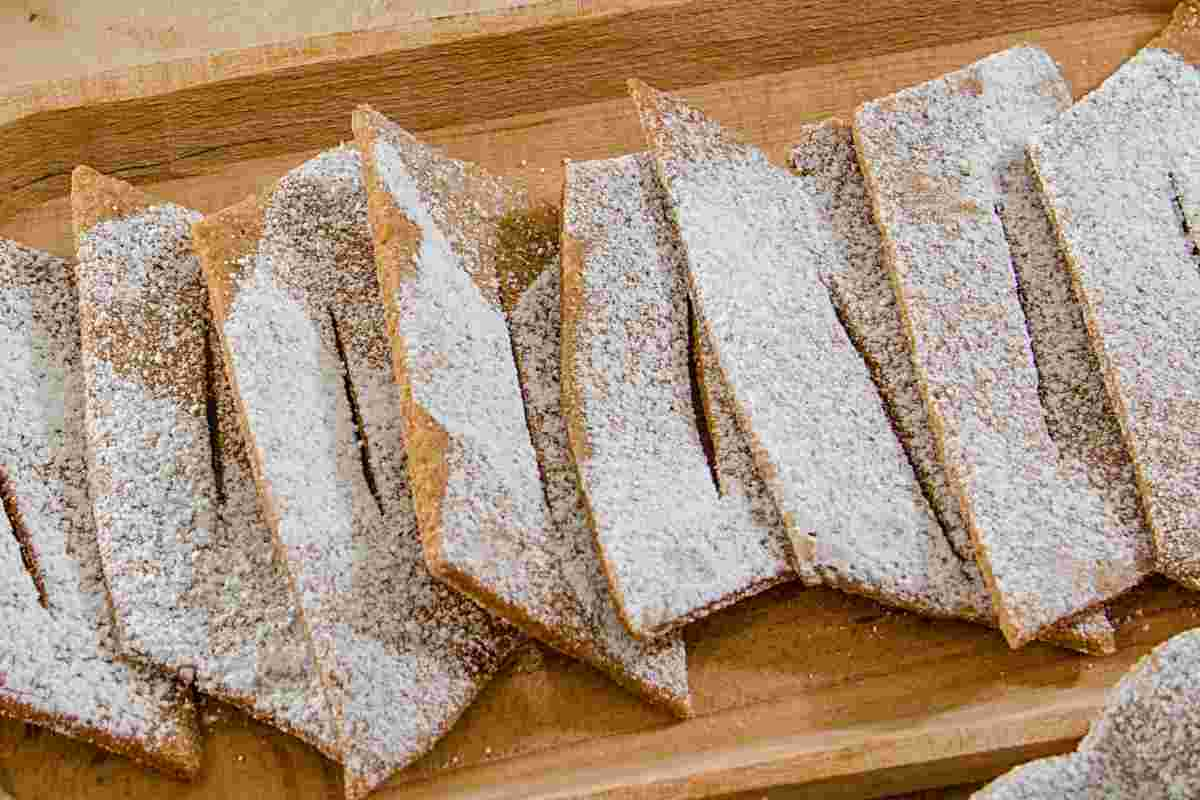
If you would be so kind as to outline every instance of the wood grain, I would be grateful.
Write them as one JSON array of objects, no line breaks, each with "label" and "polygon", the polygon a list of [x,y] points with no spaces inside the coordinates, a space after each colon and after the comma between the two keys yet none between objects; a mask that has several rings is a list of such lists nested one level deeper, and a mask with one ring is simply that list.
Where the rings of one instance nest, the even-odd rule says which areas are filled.
[{"label": "wood grain", "polygon": [[[397,777],[379,796],[414,798],[682,798],[785,785],[819,796],[877,797],[903,790],[985,779],[1022,760],[1072,748],[1106,691],[1140,655],[1176,631],[1200,624],[1198,597],[1156,581],[1129,600],[1121,614],[1120,653],[1104,659],[1087,658],[1040,644],[1011,652],[997,634],[964,624],[931,622],[833,592],[782,587],[691,627],[687,639],[699,719],[677,724],[615,688],[589,667],[534,649],[484,692],[456,729],[421,763]],[[22,800],[53,789],[55,796],[98,798],[219,798],[258,790],[265,799],[323,796],[336,784],[336,768],[299,743],[226,711],[211,731],[199,782],[180,785],[121,760],[41,731],[26,739],[18,723],[0,725],[0,776]]]},{"label": "wood grain", "polygon": [[[663,86],[689,85],[681,94],[762,147],[780,163],[802,124],[833,114],[847,114],[861,101],[942,73],[1020,40],[1039,42],[1059,61],[1078,94],[1093,87],[1161,28],[1167,17],[1156,3],[979,3],[968,12],[943,4],[891,3],[832,14],[824,3],[779,4],[750,0],[736,13],[708,4],[659,2],[556,22],[435,45],[342,58],[320,44],[281,71],[275,61],[227,56],[231,78],[174,85],[173,66],[120,101],[82,107],[82,94],[0,125],[0,234],[64,255],[73,252],[69,206],[55,178],[15,191],[36,169],[71,169],[79,159],[138,178],[161,196],[209,213],[263,188],[320,147],[350,136],[340,105],[360,98],[409,115],[453,155],[529,181],[537,199],[559,200],[563,158],[599,158],[644,148],[635,115],[615,86],[630,72],[657,78]],[[1036,644],[1013,653],[997,633],[970,625],[928,621],[830,591],[783,586],[690,627],[686,632],[697,719],[676,724],[583,665],[534,648],[492,684],[449,736],[426,759],[397,777],[380,797],[545,798],[673,798],[715,796],[776,786],[779,797],[871,797],[989,778],[1017,761],[1072,748],[1111,685],[1141,654],[1173,633],[1200,624],[1200,597],[1155,580],[1119,605],[1119,653],[1099,660]],[[148,773],[121,759],[17,723],[0,722],[0,786],[22,800],[38,797],[163,800],[256,796],[264,800],[337,796],[338,770],[305,746],[227,710],[215,715],[200,781],[188,786]],[[502,85],[507,70],[520,90]]]},{"label": "wood grain", "polygon": [[320,37],[290,46],[268,45],[250,51],[162,65],[162,77],[151,67],[137,68],[137,78],[121,75],[60,82],[48,90],[30,90],[0,102],[0,220],[20,207],[64,193],[69,172],[78,162],[138,183],[206,173],[232,161],[329,146],[348,137],[347,118],[355,104],[366,101],[411,130],[427,130],[588,103],[624,95],[624,79],[634,74],[665,90],[837,62],[850,53],[858,58],[902,52],[929,41],[947,44],[1034,27],[1067,24],[1121,13],[1170,11],[1171,0],[1094,0],[1088,3],[993,0],[967,4],[948,0],[903,0],[858,4],[818,2],[695,0],[689,2],[597,0],[593,2],[536,4],[524,9],[443,19],[399,30]]},{"label": "wood grain", "polygon": [[241,49],[351,31],[384,30],[445,18],[493,12],[528,3],[523,0],[340,0],[337,4],[312,0],[208,0],[195,4],[153,4],[140,0],[12,0],[0,4],[0,41],[21,43],[9,52],[0,51],[0,94],[17,87],[172,60],[201,57],[223,50]]},{"label": "wood grain", "polygon": [[[762,148],[781,164],[803,125],[833,115],[848,116],[859,103],[924,80],[1021,41],[1043,45],[1058,61],[1078,96],[1095,87],[1121,63],[1160,31],[1170,14],[1142,13],[1107,18],[1087,23],[1019,31],[880,56],[863,58],[687,88],[679,94]],[[557,203],[561,195],[563,159],[603,158],[644,149],[641,131],[630,103],[623,95],[613,100],[558,108],[426,131],[423,137],[446,148],[452,157],[479,162],[494,172],[522,177],[529,183],[535,199]],[[167,167],[152,183],[155,194],[206,212],[216,211],[268,186],[280,175],[315,154],[320,148],[301,147],[277,156],[223,160],[197,176],[175,177]],[[64,197],[46,202],[30,197],[17,201],[0,196],[0,233],[66,256],[73,252],[68,220],[63,222]],[[342,122],[345,131],[331,143],[350,138],[348,115]],[[4,152],[0,149],[0,180],[4,179]],[[309,90],[319,97],[319,84]]]}]

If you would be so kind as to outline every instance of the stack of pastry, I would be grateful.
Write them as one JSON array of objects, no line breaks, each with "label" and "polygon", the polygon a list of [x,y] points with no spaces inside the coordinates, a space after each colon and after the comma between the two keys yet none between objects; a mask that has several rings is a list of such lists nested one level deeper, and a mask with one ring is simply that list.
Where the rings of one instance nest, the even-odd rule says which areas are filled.
[{"label": "stack of pastry", "polygon": [[233,703],[344,764],[346,797],[360,798],[432,747],[522,643],[531,638],[596,667],[628,690],[683,717],[691,716],[683,626],[788,579],[840,589],[910,612],[998,627],[1014,648],[1038,639],[1090,653],[1112,652],[1115,636],[1104,606],[1155,571],[1199,589],[1200,420],[1193,395],[1200,373],[1193,319],[1200,310],[1200,10],[1185,2],[1167,31],[1079,104],[1051,58],[1033,46],[1016,47],[860,108],[851,120],[808,126],[786,169],[679,99],[633,80],[629,88],[646,136],[647,152],[566,165],[562,209],[532,205],[521,183],[449,158],[366,106],[352,117],[355,144],[325,151],[242,203],[206,217],[80,166],[73,176],[75,264],[0,242],[0,320],[7,344],[0,408],[0,601],[11,624],[0,631],[0,710],[89,740],[186,777],[200,764],[193,690]]}]

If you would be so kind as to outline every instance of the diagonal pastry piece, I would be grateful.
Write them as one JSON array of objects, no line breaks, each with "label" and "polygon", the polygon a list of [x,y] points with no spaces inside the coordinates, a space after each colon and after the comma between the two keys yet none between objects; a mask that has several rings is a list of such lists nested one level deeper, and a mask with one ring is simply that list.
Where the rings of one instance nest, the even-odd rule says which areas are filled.
[{"label": "diagonal pastry piece", "polygon": [[673,710],[680,717],[692,716],[684,643],[681,635],[671,635],[644,642],[633,637],[621,620],[600,559],[570,450],[561,392],[561,278],[557,263],[549,264],[525,291],[511,315],[512,339],[529,418],[530,433],[543,476],[553,527],[563,539],[555,546],[568,587],[564,595],[563,620],[555,623],[561,635],[572,635],[579,641],[559,649],[571,652],[597,666],[631,690]]},{"label": "diagonal pastry piece", "polygon": [[[880,235],[871,214],[850,126],[838,119],[804,127],[800,143],[792,151],[792,164],[827,213],[831,230],[848,257],[825,279],[833,302],[852,340],[866,361],[897,434],[941,526],[942,534],[959,560],[959,573],[944,573],[942,578],[957,585],[949,591],[970,597],[966,618],[997,628],[998,619],[976,559],[975,549],[939,455],[929,416],[921,396],[900,311],[883,259]],[[1103,608],[1051,630],[1043,639],[1086,652],[1108,653],[1115,649],[1114,631]]]},{"label": "diagonal pastry piece", "polygon": [[314,646],[316,663],[335,720],[337,741],[344,755],[346,797],[359,798],[426,752],[447,731],[522,640],[517,632],[435,581],[425,568],[404,467],[404,427],[396,410],[385,324],[378,294],[359,156],[351,147],[329,150],[290,172],[268,191],[196,223],[194,232],[226,358],[226,370],[236,393],[268,522],[289,570],[295,596]]},{"label": "diagonal pastry piece", "polygon": [[409,459],[427,560],[435,574],[544,642],[603,671],[628,688],[684,717],[691,714],[683,643],[679,636],[648,644],[635,641],[619,624],[589,531],[581,516],[564,435],[558,387],[558,280],[546,272],[517,299],[508,328],[500,298],[517,294],[497,271],[497,246],[504,228],[529,213],[523,192],[513,184],[441,155],[372,110],[359,109],[353,123],[365,159],[376,251],[393,337],[393,358],[409,430]]},{"label": "diagonal pastry piece", "polygon": [[[563,220],[563,394],[575,463],[617,605],[628,628],[641,637],[656,636],[793,577],[782,523],[768,497],[744,484],[750,464],[736,462],[728,436],[715,435],[722,482],[719,494],[700,438],[691,391],[687,286],[682,248],[667,215],[666,198],[654,175],[653,156],[644,154],[566,164]],[[711,416],[727,421],[726,408],[708,407]]]},{"label": "diagonal pastry piece", "polygon": [[1200,796],[1200,769],[1195,758],[1200,749],[1200,674],[1195,667],[1200,661],[1200,630],[1178,634],[1142,658],[1109,693],[1105,707],[1073,754],[1039,760],[1019,766],[972,796],[977,800],[1055,800],[1059,798],[1190,798]]},{"label": "diagonal pastry piece", "polygon": [[[942,455],[1009,644],[1017,648],[1060,621],[1112,599],[1140,581],[1150,569],[1149,549],[1121,446],[1109,421],[1078,328],[1078,310],[1062,290],[1057,250],[1025,168],[1023,145],[1030,133],[1070,104],[1070,92],[1052,60],[1039,48],[1019,47],[989,57],[954,73],[863,106],[855,115],[855,139],[883,238],[887,263],[902,309],[921,388]],[[1019,285],[1030,282],[1023,311]]]},{"label": "diagonal pastry piece", "polygon": [[1193,589],[1200,589],[1200,338],[1194,323],[1200,311],[1200,102],[1200,2],[1182,2],[1167,29],[1091,93],[1035,134],[1027,150],[1064,252],[1074,287],[1085,313],[1088,333],[1136,470],[1138,488],[1152,532],[1157,570]]},{"label": "diagonal pastry piece", "polygon": [[305,741],[335,761],[343,759],[332,716],[313,657],[312,644],[290,586],[287,562],[278,552],[261,507],[248,448],[238,414],[237,401],[225,371],[222,348],[217,330],[209,329],[209,399],[218,425],[213,437],[214,462],[217,466],[217,520],[214,539],[192,557],[202,578],[180,600],[180,605],[208,608],[207,651],[201,651],[193,668],[198,689],[246,709],[251,715]]},{"label": "diagonal pastry piece", "polygon": [[152,667],[123,662],[119,654],[87,490],[84,432],[84,382],[81,361],[77,294],[69,263],[0,238],[0,383],[5,387],[0,396],[0,487],[5,513],[0,513],[0,666],[0,713],[40,724],[65,735],[80,738],[178,776],[191,778],[200,768],[200,732],[189,689]]},{"label": "diagonal pastry piece", "polygon": [[757,470],[748,440],[739,427],[733,395],[716,366],[717,362],[711,339],[704,331],[689,301],[691,360],[700,407],[711,444],[711,473],[722,503],[733,505],[727,498],[738,498],[737,503],[748,503],[749,518],[745,524],[750,529],[774,533],[761,537],[759,544],[765,551],[778,553],[775,558],[786,562],[780,574],[798,578],[806,586],[822,586],[823,579],[814,562],[799,563],[791,555],[791,546],[777,508]]},{"label": "diagonal pastry piece", "polygon": [[[892,605],[935,616],[962,617],[980,606],[964,582],[956,580],[960,561],[945,540],[890,423],[867,368],[836,315],[821,276],[844,269],[846,254],[836,241],[819,201],[804,182],[768,162],[759,150],[738,142],[718,125],[671,96],[634,81],[630,84],[685,248],[692,302],[715,356],[706,372],[718,372],[728,387],[742,434],[748,438],[757,468],[783,516],[801,572],[813,571],[835,584],[881,598]],[[893,568],[894,559],[905,559],[903,568]]]},{"label": "diagonal pastry piece", "polygon": [[195,582],[191,552],[213,536],[215,512],[211,453],[209,449],[205,376],[207,317],[203,283],[190,240],[190,225],[201,215],[174,204],[157,201],[125,183],[80,166],[72,173],[72,205],[77,249],[89,481],[102,558],[123,650],[143,658],[167,652],[166,664],[177,669],[204,646],[205,621],[201,612],[178,616],[173,627],[161,623],[172,615],[179,596]]},{"label": "diagonal pastry piece", "polygon": [[[91,484],[102,558],[123,652],[195,680],[196,687],[304,739],[335,759],[338,755],[328,707],[311,667],[310,647],[288,590],[286,571],[275,559],[269,532],[261,521],[229,390],[210,340],[206,290],[191,238],[191,225],[201,215],[145,195],[128,184],[81,167],[74,172],[72,202],[77,224],[81,316]],[[216,413],[220,442],[214,454],[209,412]]]}]

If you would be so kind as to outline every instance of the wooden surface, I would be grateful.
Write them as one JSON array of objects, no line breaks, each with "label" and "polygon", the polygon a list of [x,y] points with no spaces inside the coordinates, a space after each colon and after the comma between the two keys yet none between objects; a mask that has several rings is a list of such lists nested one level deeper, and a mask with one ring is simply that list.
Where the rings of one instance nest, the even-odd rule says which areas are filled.
[{"label": "wooden surface", "polygon": [[[73,251],[64,177],[78,161],[148,184],[148,190],[207,212],[232,204],[323,147],[350,138],[348,108],[368,100],[458,156],[531,180],[536,197],[557,201],[564,157],[595,158],[641,149],[641,131],[619,83],[631,73],[672,88],[781,160],[800,126],[1025,39],[1042,44],[1059,60],[1078,93],[1093,87],[1164,25],[1169,5],[1157,2],[915,3],[858,4],[599,0],[584,4],[536,4],[551,11],[476,17],[458,33],[447,19],[433,44],[425,25],[320,39],[297,46],[264,45],[246,54],[135,69],[125,76],[69,80],[0,100],[0,234],[68,256]],[[493,798],[561,797],[676,798],[771,791],[771,797],[875,797],[985,779],[1020,761],[1073,747],[1110,687],[1141,654],[1173,633],[1200,624],[1200,597],[1155,580],[1117,608],[1120,652],[1105,659],[1089,658],[1037,644],[1011,652],[997,633],[964,624],[930,622],[830,591],[784,586],[690,627],[686,637],[698,718],[677,724],[578,663],[532,648],[488,688],[448,738],[379,796]],[[0,787],[20,798],[334,798],[339,770],[301,744],[214,706],[202,778],[189,787],[146,772],[118,758],[20,724],[0,722]]]},{"label": "wooden surface", "polygon": [[354,105],[366,100],[410,129],[424,131],[454,125],[484,124],[514,115],[549,111],[620,96],[627,76],[635,75],[665,89],[727,81],[863,57],[902,53],[926,40],[946,44],[1042,24],[1071,22],[1134,9],[1169,10],[1161,0],[1098,0],[1054,3],[989,0],[969,4],[946,0],[857,3],[701,0],[546,0],[509,12],[440,19],[400,28],[313,38],[294,45],[266,45],[249,50],[134,68],[127,72],[20,89],[0,101],[0,219],[25,205],[64,193],[70,171],[81,160],[101,171],[139,182],[206,174],[230,162],[322,147],[347,137],[347,117]]},{"label": "wooden surface", "polygon": [[150,2],[146,0],[11,0],[0,4],[0,41],[20,44],[0,52],[0,93],[17,86],[184,58],[206,57],[217,52],[312,37],[401,26],[528,5],[527,0],[341,0],[335,3],[304,0],[208,0],[193,4]]}]

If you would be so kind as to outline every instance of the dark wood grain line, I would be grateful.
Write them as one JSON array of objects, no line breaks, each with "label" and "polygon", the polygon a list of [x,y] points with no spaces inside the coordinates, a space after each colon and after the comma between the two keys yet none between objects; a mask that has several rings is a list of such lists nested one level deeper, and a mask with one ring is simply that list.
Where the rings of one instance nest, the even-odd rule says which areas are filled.
[{"label": "dark wood grain line", "polygon": [[907,0],[857,4],[818,2],[700,0],[689,3],[592,18],[585,16],[509,33],[306,65],[198,85],[165,94],[37,113],[0,127],[0,222],[20,209],[66,193],[68,172],[80,162],[139,183],[203,174],[229,162],[330,146],[349,137],[349,111],[366,100],[411,130],[421,131],[600,101],[624,95],[624,80],[634,74],[666,90],[834,62],[850,53],[859,58],[1027,29],[1080,22],[1125,13],[1170,11],[1172,0],[1096,0],[1086,3],[989,0],[973,3]]}]

